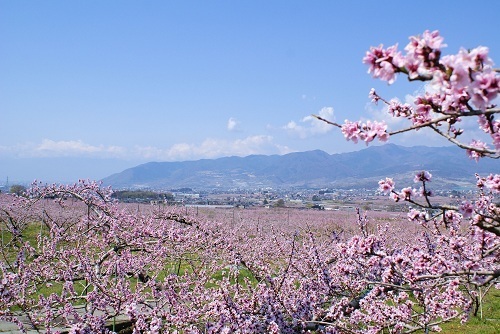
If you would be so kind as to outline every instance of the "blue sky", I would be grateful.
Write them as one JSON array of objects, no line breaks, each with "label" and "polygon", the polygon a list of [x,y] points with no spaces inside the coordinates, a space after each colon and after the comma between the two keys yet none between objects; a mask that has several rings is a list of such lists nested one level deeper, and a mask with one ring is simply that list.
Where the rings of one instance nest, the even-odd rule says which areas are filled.
[{"label": "blue sky", "polygon": [[[398,97],[402,99],[422,87],[399,79],[391,86],[371,78],[361,60],[370,46],[399,44],[403,49],[410,35],[420,34],[427,29],[440,31],[448,45],[443,54],[456,53],[460,47],[488,46],[494,62],[500,58],[499,20],[500,2],[494,1],[188,1],[0,1],[0,185],[5,178],[22,181],[40,180],[66,182],[82,178],[101,178],[146,161],[176,161],[236,155],[274,154],[321,149],[333,154],[365,148],[345,141],[341,133],[307,117],[321,113],[341,123],[345,119],[373,118],[381,111],[369,103],[368,92],[373,87],[387,98]],[[421,135],[414,138],[403,136],[390,141],[408,146],[416,144],[446,145],[441,139]]]}]

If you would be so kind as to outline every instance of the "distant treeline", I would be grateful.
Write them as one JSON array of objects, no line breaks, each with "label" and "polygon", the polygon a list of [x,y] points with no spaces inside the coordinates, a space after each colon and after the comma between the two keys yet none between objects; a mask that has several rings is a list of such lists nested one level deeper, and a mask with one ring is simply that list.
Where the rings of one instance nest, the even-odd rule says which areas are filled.
[{"label": "distant treeline", "polygon": [[173,193],[160,193],[151,191],[135,190],[125,190],[123,191],[115,191],[112,195],[112,197],[117,199],[120,201],[139,201],[160,200],[165,200],[169,201],[174,199]]}]

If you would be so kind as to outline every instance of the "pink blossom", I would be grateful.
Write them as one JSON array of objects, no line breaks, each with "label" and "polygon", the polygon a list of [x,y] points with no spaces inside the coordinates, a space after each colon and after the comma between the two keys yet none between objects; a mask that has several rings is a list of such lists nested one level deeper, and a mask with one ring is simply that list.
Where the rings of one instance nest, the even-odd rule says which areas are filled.
[{"label": "pink blossom", "polygon": [[387,194],[387,193],[391,192],[394,188],[394,182],[392,178],[386,178],[385,180],[381,180],[378,182],[379,186],[379,191],[380,191]]},{"label": "pink blossom", "polygon": [[468,110],[467,104],[470,99],[465,87],[461,88],[454,87],[451,89],[441,91],[441,93],[436,95],[436,97],[439,96],[440,102],[439,104],[441,108],[440,108],[443,114],[458,114]]},{"label": "pink blossom", "polygon": [[416,79],[420,75],[419,71],[421,63],[418,59],[411,57],[407,57],[406,60],[406,68],[408,72],[408,75],[409,79]]},{"label": "pink blossom", "polygon": [[391,84],[396,80],[396,73],[400,71],[399,68],[404,65],[404,59],[399,51],[397,51],[397,44],[395,45],[383,50],[383,45],[376,47],[371,47],[370,51],[366,51],[366,55],[363,59],[363,63],[369,65],[368,73],[372,74],[373,78],[379,78]]},{"label": "pink blossom", "polygon": [[420,172],[419,172],[415,175],[414,180],[415,183],[424,181],[426,182],[430,182],[432,177],[432,174],[427,171],[422,171]]},{"label": "pink blossom", "polygon": [[473,149],[467,149],[466,152],[469,157],[469,158],[473,159],[477,161],[482,157],[484,156],[484,153],[480,152],[481,150],[484,150],[488,149],[487,145],[483,142],[479,140],[472,140],[470,144],[468,145],[476,149],[480,150],[480,151],[478,151]]},{"label": "pink blossom", "polygon": [[388,140],[389,136],[386,130],[388,126],[383,122],[371,121],[367,121],[365,125],[364,123],[361,127],[363,131],[360,134],[360,138],[364,140],[367,144],[377,137],[379,140],[384,142]]},{"label": "pink blossom", "polygon": [[376,92],[374,88],[372,88],[369,93],[369,98],[373,99],[372,100],[372,102],[377,103],[380,99],[380,98]]},{"label": "pink blossom", "polygon": [[418,210],[412,209],[411,209],[409,213],[407,215],[409,220],[412,221],[425,221],[426,219],[426,213]]},{"label": "pink blossom", "polygon": [[434,196],[434,194],[432,190],[427,189],[424,187],[420,187],[418,192],[420,196],[426,197],[430,197]]},{"label": "pink blossom", "polygon": [[393,201],[398,202],[402,199],[401,198],[399,194],[392,192],[391,192],[389,196]]},{"label": "pink blossom", "polygon": [[410,187],[405,187],[407,188],[403,188],[399,194],[400,197],[406,200],[408,200],[417,193],[416,190]]},{"label": "pink blossom", "polygon": [[422,37],[421,42],[422,46],[425,46],[431,49],[438,50],[443,47],[446,47],[447,45],[443,43],[444,39],[441,35],[440,37],[439,31],[436,30],[431,32],[429,30],[425,30],[423,34],[423,39]]},{"label": "pink blossom", "polygon": [[475,61],[467,49],[461,48],[457,55],[449,55],[442,57],[441,62],[446,67],[451,70],[451,75],[449,78],[451,84],[456,87],[465,87],[469,85],[471,81],[469,73],[471,69],[475,68]]},{"label": "pink blossom", "polygon": [[494,66],[492,59],[488,57],[489,51],[489,47],[479,46],[475,48],[474,48],[469,51],[470,56],[472,60],[475,64],[476,65],[471,67],[478,70],[485,68]]},{"label": "pink blossom", "polygon": [[490,174],[489,176],[484,179],[484,185],[494,193],[496,193],[500,192],[500,174],[494,174],[496,175]]},{"label": "pink blossom", "polygon": [[[433,70],[438,64],[441,52],[440,49],[446,46],[443,42],[444,39],[439,34],[438,30],[431,32],[427,30],[420,36],[411,36],[409,44],[404,48],[407,53],[407,58],[412,58],[413,66],[415,68],[418,63],[418,70],[419,74],[427,74],[428,70]],[[413,69],[412,72],[416,72]]]},{"label": "pink blossom", "polygon": [[416,106],[415,111],[412,115],[411,119],[412,119],[413,124],[423,124],[431,120],[431,112],[433,109],[433,105],[431,101],[431,100],[426,97],[422,97],[420,96],[416,98],[415,102]]},{"label": "pink blossom", "polygon": [[359,123],[357,122],[351,122],[345,119],[345,123],[344,123],[341,128],[341,132],[345,135],[344,136],[347,140],[351,140],[355,143],[359,142],[358,141],[360,130]]},{"label": "pink blossom", "polygon": [[[498,153],[499,150],[500,152],[500,130],[496,130],[498,131],[492,134],[491,135],[491,136],[493,140],[493,144]],[[497,123],[498,125],[498,122]]]},{"label": "pink blossom", "polygon": [[491,103],[498,95],[500,88],[498,77],[497,73],[492,70],[487,70],[489,71],[484,71],[473,74],[473,82],[472,82],[469,90],[470,92],[472,103],[479,109],[484,111],[488,108]]},{"label": "pink blossom", "polygon": [[442,328],[440,326],[436,325],[435,325],[431,327],[431,330],[434,332],[441,332],[442,330]]},{"label": "pink blossom", "polygon": [[471,217],[474,212],[474,206],[468,201],[463,201],[459,208],[460,213],[465,217],[463,218],[467,218]]},{"label": "pink blossom", "polygon": [[388,111],[392,116],[397,117],[402,117],[400,116],[406,117],[410,116],[413,112],[413,111],[412,107],[408,104],[407,103],[403,104],[396,99],[393,99],[389,102]]},{"label": "pink blossom", "polygon": [[359,122],[352,122],[348,120],[345,120],[345,123],[341,126],[341,130],[347,140],[351,140],[356,143],[360,140],[365,141],[367,144],[377,138],[381,141],[388,141],[389,135],[386,130],[388,126],[384,123],[386,122],[368,121],[365,123],[360,124]]},{"label": "pink blossom", "polygon": [[[479,115],[478,118],[478,122],[479,126],[485,133],[489,133],[495,141],[495,137],[500,133],[500,120],[496,120],[494,119],[490,116],[488,117],[484,115]],[[495,142],[495,147],[497,146]]]},{"label": "pink blossom", "polygon": [[449,229],[458,230],[459,227],[462,220],[462,216],[455,210],[447,210],[444,215],[443,220],[444,223],[447,224]]}]

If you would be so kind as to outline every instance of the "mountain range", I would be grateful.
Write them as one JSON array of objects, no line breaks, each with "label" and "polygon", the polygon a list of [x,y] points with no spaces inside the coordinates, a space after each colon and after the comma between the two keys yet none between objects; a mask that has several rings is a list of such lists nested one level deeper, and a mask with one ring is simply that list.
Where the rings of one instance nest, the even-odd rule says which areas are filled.
[{"label": "mountain range", "polygon": [[244,157],[229,157],[178,162],[153,162],[142,164],[102,179],[104,185],[110,185],[115,189],[169,189],[185,187],[196,189],[255,189],[268,187],[275,188],[336,188],[343,189],[376,188],[378,180],[384,177],[392,177],[397,181],[405,181],[408,186],[412,182],[414,173],[425,169],[433,174],[433,185],[450,189],[469,188],[475,184],[474,173],[487,174],[500,171],[498,161],[491,159],[481,159],[478,163],[466,157],[464,151],[454,146],[440,147],[428,147],[424,146],[406,147],[390,144],[380,146],[373,146],[356,152],[331,154],[319,150],[291,153],[283,155],[252,155]]}]

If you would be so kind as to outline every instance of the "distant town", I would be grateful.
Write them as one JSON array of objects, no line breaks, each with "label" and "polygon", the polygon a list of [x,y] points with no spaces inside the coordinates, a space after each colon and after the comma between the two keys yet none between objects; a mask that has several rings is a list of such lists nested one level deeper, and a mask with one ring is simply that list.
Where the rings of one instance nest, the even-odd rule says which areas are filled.
[{"label": "distant town", "polygon": [[[239,189],[227,190],[197,191],[191,188],[172,189],[168,192],[144,190],[127,190],[117,191],[112,195],[120,201],[130,203],[149,203],[153,205],[176,205],[190,207],[224,207],[228,208],[237,207],[241,208],[258,207],[280,207],[304,209],[354,211],[357,207],[367,211],[391,211],[395,212],[406,211],[409,203],[396,203],[375,189],[287,189],[274,189],[268,188],[255,190]],[[435,193],[435,201],[455,204],[473,196],[474,191],[464,191],[450,190]]]},{"label": "distant town", "polygon": [[[275,189],[271,188],[251,189],[237,189],[223,190],[219,189],[207,190],[199,190],[185,187],[167,190],[152,189],[130,190],[126,189],[114,191],[112,197],[121,202],[157,205],[169,205],[191,207],[249,208],[254,207],[264,207],[271,208],[275,207],[305,209],[344,211],[353,211],[357,208],[367,211],[377,211],[404,212],[408,210],[409,204],[405,202],[396,203],[376,189],[331,189],[327,188],[319,189]],[[434,193],[434,203],[460,204],[464,199],[473,198],[475,190],[441,190]],[[0,193],[10,193],[20,195],[26,190],[27,186],[18,184],[5,184],[0,186]]]}]

